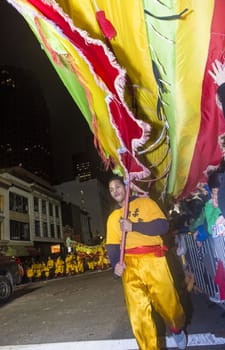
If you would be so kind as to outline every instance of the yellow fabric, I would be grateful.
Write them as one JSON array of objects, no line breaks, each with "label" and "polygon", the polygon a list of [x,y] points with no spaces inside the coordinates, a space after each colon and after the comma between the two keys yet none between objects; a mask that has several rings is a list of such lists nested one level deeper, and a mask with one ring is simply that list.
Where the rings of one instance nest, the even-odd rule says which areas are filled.
[{"label": "yellow fabric", "polygon": [[[80,54],[74,47],[70,42],[60,36],[55,27],[50,26],[49,23],[39,18],[41,25],[42,31],[51,43],[53,43],[55,39],[57,43],[60,40],[66,52],[69,53],[70,62],[78,77],[78,79],[81,84],[86,92],[86,94],[91,112],[94,120],[96,118],[97,122],[95,126],[95,133],[98,140],[100,140],[102,146],[106,154],[111,154],[115,160],[119,163],[119,159],[118,155],[117,150],[121,146],[115,133],[115,131],[112,127],[108,112],[107,106],[105,102],[105,99],[107,95],[107,92],[102,84],[100,80],[97,80],[90,68],[86,62]],[[77,90],[72,90],[75,95]],[[89,126],[92,128],[92,125]],[[107,134],[107,137],[104,136]]]},{"label": "yellow fabric", "polygon": [[[111,47],[121,66],[126,68],[130,81],[131,89],[136,99],[136,109],[135,114],[137,118],[149,122],[152,128],[150,143],[154,143],[160,135],[164,122],[159,120],[156,113],[157,108],[158,90],[152,70],[152,59],[157,63],[166,92],[161,96],[165,113],[165,117],[169,124],[170,152],[167,137],[153,150],[146,153],[146,164],[151,166],[151,170],[156,178],[162,178],[153,185],[158,192],[164,191],[168,179],[168,192],[176,197],[180,195],[187,180],[200,125],[201,115],[201,92],[210,36],[210,26],[214,4],[213,0],[196,0],[172,1],[170,6],[164,6],[159,2],[152,2],[151,0],[139,1],[114,0],[113,2],[102,0],[93,1],[85,0],[81,2],[74,0],[58,0],[57,2],[72,19],[76,26],[88,32],[91,37],[105,41],[96,19],[96,13],[98,9],[103,10],[117,31],[117,35],[110,42]],[[103,133],[97,135],[107,154],[111,154],[118,163],[118,159],[113,143],[117,141],[116,135],[112,135],[106,139],[104,135],[110,131],[110,121],[104,117],[108,114],[95,110],[99,126],[105,128]],[[155,19],[144,14],[144,8],[156,15],[163,16],[176,14],[188,8],[188,12],[181,20],[167,21]],[[112,136],[112,142],[109,148],[107,141]],[[127,96],[127,102],[131,105],[131,96]],[[127,12],[129,14],[124,22],[124,16]],[[169,177],[164,176],[169,169]],[[90,91],[96,91],[90,85]],[[204,16],[201,14],[204,7]],[[198,19],[201,18],[201,25]]]},{"label": "yellow fabric", "polygon": [[[201,118],[201,98],[202,84],[207,57],[210,37],[210,28],[215,0],[209,0],[171,0],[169,5],[163,5],[161,1],[143,0],[144,1],[128,0],[81,0],[57,0],[48,2],[58,8],[62,8],[62,15],[68,16],[76,27],[87,32],[90,38],[97,39],[108,45],[100,29],[96,16],[97,10],[103,10],[106,16],[116,29],[117,35],[110,42],[110,47],[121,67],[125,67],[128,76],[125,98],[128,105],[137,119],[143,120],[151,125],[151,131],[150,140],[146,146],[154,145],[160,137],[164,122],[158,119],[157,112],[157,106],[159,91],[152,69],[152,58],[157,65],[165,91],[160,96],[165,114],[164,118],[168,123],[164,136],[158,146],[145,154],[144,159],[141,155],[142,150],[140,146],[138,158],[146,164],[151,170],[154,178],[158,179],[152,187],[156,189],[159,194],[167,192],[176,198],[180,195],[188,179],[191,162],[197,139]],[[95,132],[104,154],[112,159],[117,168],[123,173],[117,151],[121,146],[115,131],[112,127],[106,103],[107,91],[100,78],[94,75],[84,58],[78,51],[62,34],[52,22],[48,21],[25,0],[10,0],[26,20],[52,62],[54,62],[37,28],[38,23],[46,41],[57,55],[59,61],[67,70],[67,65],[71,65],[68,70],[74,71],[76,79],[66,82],[66,87],[86,118],[91,129]],[[174,15],[184,10],[184,8],[190,9],[181,19],[171,21],[161,20],[145,15],[144,9],[149,10],[152,14],[160,16]],[[80,96],[77,92],[77,88],[73,87],[73,81],[78,81],[86,98],[90,111],[90,115],[87,111],[87,105],[78,100]],[[145,181],[139,184],[149,191]],[[65,72],[59,69],[58,73],[62,77]],[[34,16],[37,16],[35,24]]]},{"label": "yellow fabric", "polygon": [[[130,201],[129,206],[129,212],[128,217],[132,222],[136,223],[140,221],[143,222],[148,222],[157,219],[161,218],[165,218],[165,216],[159,207],[156,202],[147,197],[145,198],[137,198]],[[120,208],[113,211],[108,218],[107,223],[107,235],[106,244],[121,244],[121,237],[120,220],[124,215],[124,208]],[[147,236],[135,231],[127,233],[126,239],[126,243],[125,248],[127,249],[140,246],[153,245],[162,245],[162,240],[160,236],[158,236],[156,231],[156,236]]]},{"label": "yellow fabric", "polygon": [[26,275],[28,279],[29,277],[29,279],[33,277],[34,275],[33,269],[32,268],[28,268],[26,271]]},{"label": "yellow fabric", "polygon": [[47,263],[47,267],[50,269],[53,269],[54,267],[54,260],[52,259],[48,259]]},{"label": "yellow fabric", "polygon": [[[74,0],[58,0],[57,2],[73,21],[74,25],[83,30],[87,31],[90,37],[106,42],[96,19],[96,13],[98,9],[105,11],[106,18],[110,20],[116,30],[117,34],[110,42],[110,46],[118,61],[121,67],[125,67],[128,77],[127,82],[126,101],[136,118],[147,122],[151,125],[152,129],[149,142],[146,147],[156,142],[160,135],[165,121],[159,121],[157,114],[158,88],[153,74],[151,57],[149,50],[149,44],[146,31],[146,24],[143,5],[142,1],[130,0],[116,0],[112,1],[99,0],[95,1],[85,0],[80,1]],[[90,81],[86,78],[87,85],[90,91],[90,95],[92,100],[90,105],[98,122],[97,137],[106,153],[112,157],[123,175],[124,173],[119,161],[117,151],[120,146],[119,142],[110,122],[106,108],[104,105],[104,95],[97,95],[100,87],[92,83],[93,77]],[[156,149],[146,153],[146,158],[145,165],[150,167],[156,178],[161,177],[161,180],[155,184],[159,192],[164,191],[167,178],[162,177],[170,165],[171,155],[168,151],[168,146],[166,142],[161,142]],[[86,68],[79,63],[78,69],[86,77]],[[145,188],[145,183],[138,184]],[[125,15],[129,13],[129,17]]]},{"label": "yellow fabric", "polygon": [[[178,196],[186,183],[199,131],[201,119],[201,102],[202,86],[205,70],[205,66],[208,55],[208,51],[210,38],[210,29],[214,7],[214,0],[193,0],[195,1],[186,0],[181,2],[176,0],[178,13],[187,7],[190,10],[189,15],[182,20],[177,22],[176,43],[176,70],[175,93],[175,102],[171,101],[172,112],[168,117],[175,120],[171,126],[175,133],[176,131],[176,136],[171,135],[171,141],[172,151],[177,155],[176,160],[172,165],[171,174],[169,184],[169,192],[173,193]],[[194,32],[194,36],[189,34]]]},{"label": "yellow fabric", "polygon": [[[74,0],[58,0],[57,2],[70,17],[76,26],[88,32],[91,37],[105,41],[98,24],[96,17],[97,8],[94,3],[96,2],[98,9],[103,10],[106,16],[111,22],[116,29],[117,35],[112,39],[110,43],[117,58],[121,66],[126,68],[129,76],[133,82],[137,84],[137,88],[141,86],[147,89],[154,102],[145,100],[147,95],[143,94],[143,105],[147,109],[152,108],[151,113],[156,114],[155,108],[157,99],[157,86],[153,74],[151,60],[148,49],[148,41],[146,33],[144,14],[142,1],[130,0],[132,1],[122,0],[114,0],[113,3],[111,1],[99,0],[95,1],[85,0],[80,1]],[[129,14],[124,21],[125,14]],[[148,107],[146,103],[150,105]]]},{"label": "yellow fabric", "polygon": [[[206,1],[202,0],[195,0],[171,1],[169,6],[162,6],[161,1],[144,0],[144,6],[146,10],[155,15],[162,16],[170,16],[181,13],[185,8],[189,10],[184,14],[180,20],[158,20],[146,14],[146,25],[152,58],[157,64],[162,80],[163,85],[166,90],[161,96],[166,118],[169,124],[168,134],[169,134],[172,157],[171,166],[168,179],[168,192],[175,197],[180,195],[186,183],[198,135],[201,119],[201,101],[202,85],[208,52],[210,36],[210,28],[215,0],[210,0]],[[169,158],[167,157],[158,168],[168,165]],[[162,158],[162,148],[160,147],[155,155]],[[153,158],[151,153],[148,157],[149,161]],[[156,187],[160,188],[160,180]]]},{"label": "yellow fabric", "polygon": [[184,326],[185,316],[176,291],[173,282],[165,257],[156,257],[152,254],[148,254],[144,255],[133,255],[125,256],[125,263],[126,267],[122,278],[125,297],[128,312],[133,332],[139,347],[139,350],[160,350],[158,343],[156,329],[154,321],[152,317],[152,304],[155,309],[162,317],[169,328],[174,327],[178,329],[182,328]]}]

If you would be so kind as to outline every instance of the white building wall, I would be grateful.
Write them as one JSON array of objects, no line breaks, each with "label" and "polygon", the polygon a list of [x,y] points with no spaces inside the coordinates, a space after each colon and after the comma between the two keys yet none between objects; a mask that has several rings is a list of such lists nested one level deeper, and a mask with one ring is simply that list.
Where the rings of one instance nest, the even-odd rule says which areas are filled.
[{"label": "white building wall", "polygon": [[[34,191],[33,193],[32,191],[31,206],[31,240],[36,240],[45,241],[46,239],[54,241],[56,238],[62,240],[63,238],[62,221],[61,209],[61,205],[60,201],[36,191]],[[38,220],[40,223],[40,237],[36,237],[35,232],[35,220]],[[47,222],[48,232],[48,237],[44,237],[43,230],[43,222]],[[34,197],[38,198],[39,206],[39,210],[37,211],[34,210]],[[42,200],[46,201],[46,214],[42,214]],[[51,238],[51,232],[50,228],[51,224],[54,224],[55,238]],[[53,215],[51,216],[50,217],[49,208],[49,203],[51,203],[53,207]],[[57,219],[55,208],[57,205],[59,212],[59,216]],[[57,236],[57,226],[61,227],[60,228],[60,237]]]},{"label": "white building wall", "polygon": [[[9,189],[8,194],[8,204],[7,208],[8,214],[8,232],[9,238],[8,238],[10,241],[10,218],[12,221],[12,219],[16,220],[21,221],[21,216],[23,216],[27,218],[25,219],[29,224],[29,232],[30,240],[24,241],[22,242],[26,245],[30,244],[31,236],[31,229],[30,224],[31,210],[30,205],[32,198],[29,188],[28,186],[27,189],[28,190],[23,190],[15,186],[11,186]],[[18,213],[18,214],[14,212],[10,212],[9,207],[10,196],[10,192],[12,192],[19,195],[24,197],[28,199],[28,214],[24,214]],[[22,184],[25,189],[26,185],[23,181],[22,183]]]},{"label": "white building wall", "polygon": [[[62,218],[61,211],[61,204],[60,197],[55,193],[53,187],[52,190],[47,190],[43,187],[34,183],[24,181],[8,173],[2,173],[0,176],[0,200],[2,197],[2,203],[0,206],[0,223],[1,227],[0,234],[0,254],[4,252],[5,246],[20,246],[29,247],[33,245],[34,241],[38,242],[58,244],[63,242]],[[14,220],[20,222],[29,223],[29,231],[30,235],[29,240],[10,239],[10,220]],[[20,212],[16,210],[10,210],[10,192],[28,199],[28,213]],[[48,233],[47,237],[43,237],[43,231],[39,238],[35,234],[35,227],[34,223],[35,219],[40,220],[40,227],[42,231],[42,224],[43,220],[47,222],[48,228]],[[46,204],[47,210],[46,215],[43,215],[41,211],[41,202],[39,208],[39,212],[34,212],[34,196],[39,198],[40,203],[42,199],[46,200]],[[51,237],[51,233],[50,226],[52,222],[54,224],[55,232],[54,237]],[[49,216],[49,201],[53,206],[53,215]],[[56,217],[55,207],[58,206],[58,217]],[[59,228],[59,235],[57,231],[57,225]]]},{"label": "white building wall", "polygon": [[8,240],[10,239],[9,234],[9,209],[8,211],[9,205],[9,194],[8,189],[2,188],[0,186],[0,196],[2,196],[2,205],[0,213],[0,219],[1,231],[0,229],[1,234],[0,239],[4,241],[4,240]]}]

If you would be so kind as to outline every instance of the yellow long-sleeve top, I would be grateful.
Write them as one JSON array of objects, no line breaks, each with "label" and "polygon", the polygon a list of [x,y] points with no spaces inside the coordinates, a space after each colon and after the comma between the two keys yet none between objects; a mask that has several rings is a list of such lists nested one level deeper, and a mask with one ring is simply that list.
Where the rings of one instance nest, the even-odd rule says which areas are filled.
[{"label": "yellow long-sleeve top", "polygon": [[[160,236],[163,232],[157,232],[157,225],[155,225],[156,232],[147,232],[143,233],[143,227],[145,227],[145,231],[148,231],[148,225],[153,221],[159,219],[166,219],[165,215],[159,207],[157,203],[151,199],[147,197],[142,198],[137,197],[129,202],[129,208],[128,219],[133,223],[132,226],[133,232],[127,232],[126,238],[125,249],[143,246],[156,245],[163,245],[162,240]],[[121,239],[122,233],[120,227],[120,220],[124,215],[124,208],[122,207],[114,210],[109,216],[107,222],[107,231],[106,244],[110,245],[121,244]]]}]

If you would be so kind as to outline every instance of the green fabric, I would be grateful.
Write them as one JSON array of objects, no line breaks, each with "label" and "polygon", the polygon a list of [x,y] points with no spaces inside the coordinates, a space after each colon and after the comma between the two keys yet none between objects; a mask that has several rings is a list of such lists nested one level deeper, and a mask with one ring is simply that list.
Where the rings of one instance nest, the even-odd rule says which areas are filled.
[{"label": "green fabric", "polygon": [[[174,184],[176,180],[177,158],[177,145],[176,124],[177,120],[176,109],[176,90],[175,86],[176,74],[176,39],[177,21],[169,21],[169,25],[167,20],[161,20],[151,17],[145,13],[146,24],[146,28],[148,39],[151,44],[149,47],[151,57],[158,67],[163,82],[163,86],[165,90],[165,93],[160,93],[163,97],[163,106],[165,114],[170,126],[168,130],[170,141],[170,145],[172,152],[173,160],[169,174],[168,192],[173,192]],[[143,5],[146,10],[155,15],[163,14],[164,17],[174,15],[176,12],[176,5],[171,3],[170,6],[164,6],[162,11],[161,3],[150,0],[143,0]]]},{"label": "green fabric", "polygon": [[194,233],[195,232],[197,227],[204,224],[205,218],[205,213],[204,209],[203,209],[199,217],[190,224],[192,225],[189,225],[189,228],[190,232]]},{"label": "green fabric", "polygon": [[210,199],[205,205],[205,215],[208,227],[208,233],[211,234],[212,234],[212,226],[216,224],[215,223],[219,215],[221,215],[221,211],[217,206],[217,208],[212,205],[212,201]]}]

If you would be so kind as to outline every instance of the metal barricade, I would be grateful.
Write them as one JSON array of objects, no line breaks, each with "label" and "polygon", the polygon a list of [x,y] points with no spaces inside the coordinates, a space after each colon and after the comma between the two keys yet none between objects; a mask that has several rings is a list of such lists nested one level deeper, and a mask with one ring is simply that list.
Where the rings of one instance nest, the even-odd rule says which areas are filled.
[{"label": "metal barricade", "polygon": [[186,267],[189,271],[193,273],[195,281],[195,285],[205,294],[208,296],[211,301],[219,304],[225,309],[225,300],[220,300],[220,291],[218,285],[214,281],[218,262],[222,261],[224,268],[225,266],[225,237],[218,237],[214,238],[210,236],[206,241],[202,242],[201,246],[198,246],[196,240],[194,239],[192,234],[185,234],[185,242],[187,247],[187,251],[185,255],[185,261]]}]

